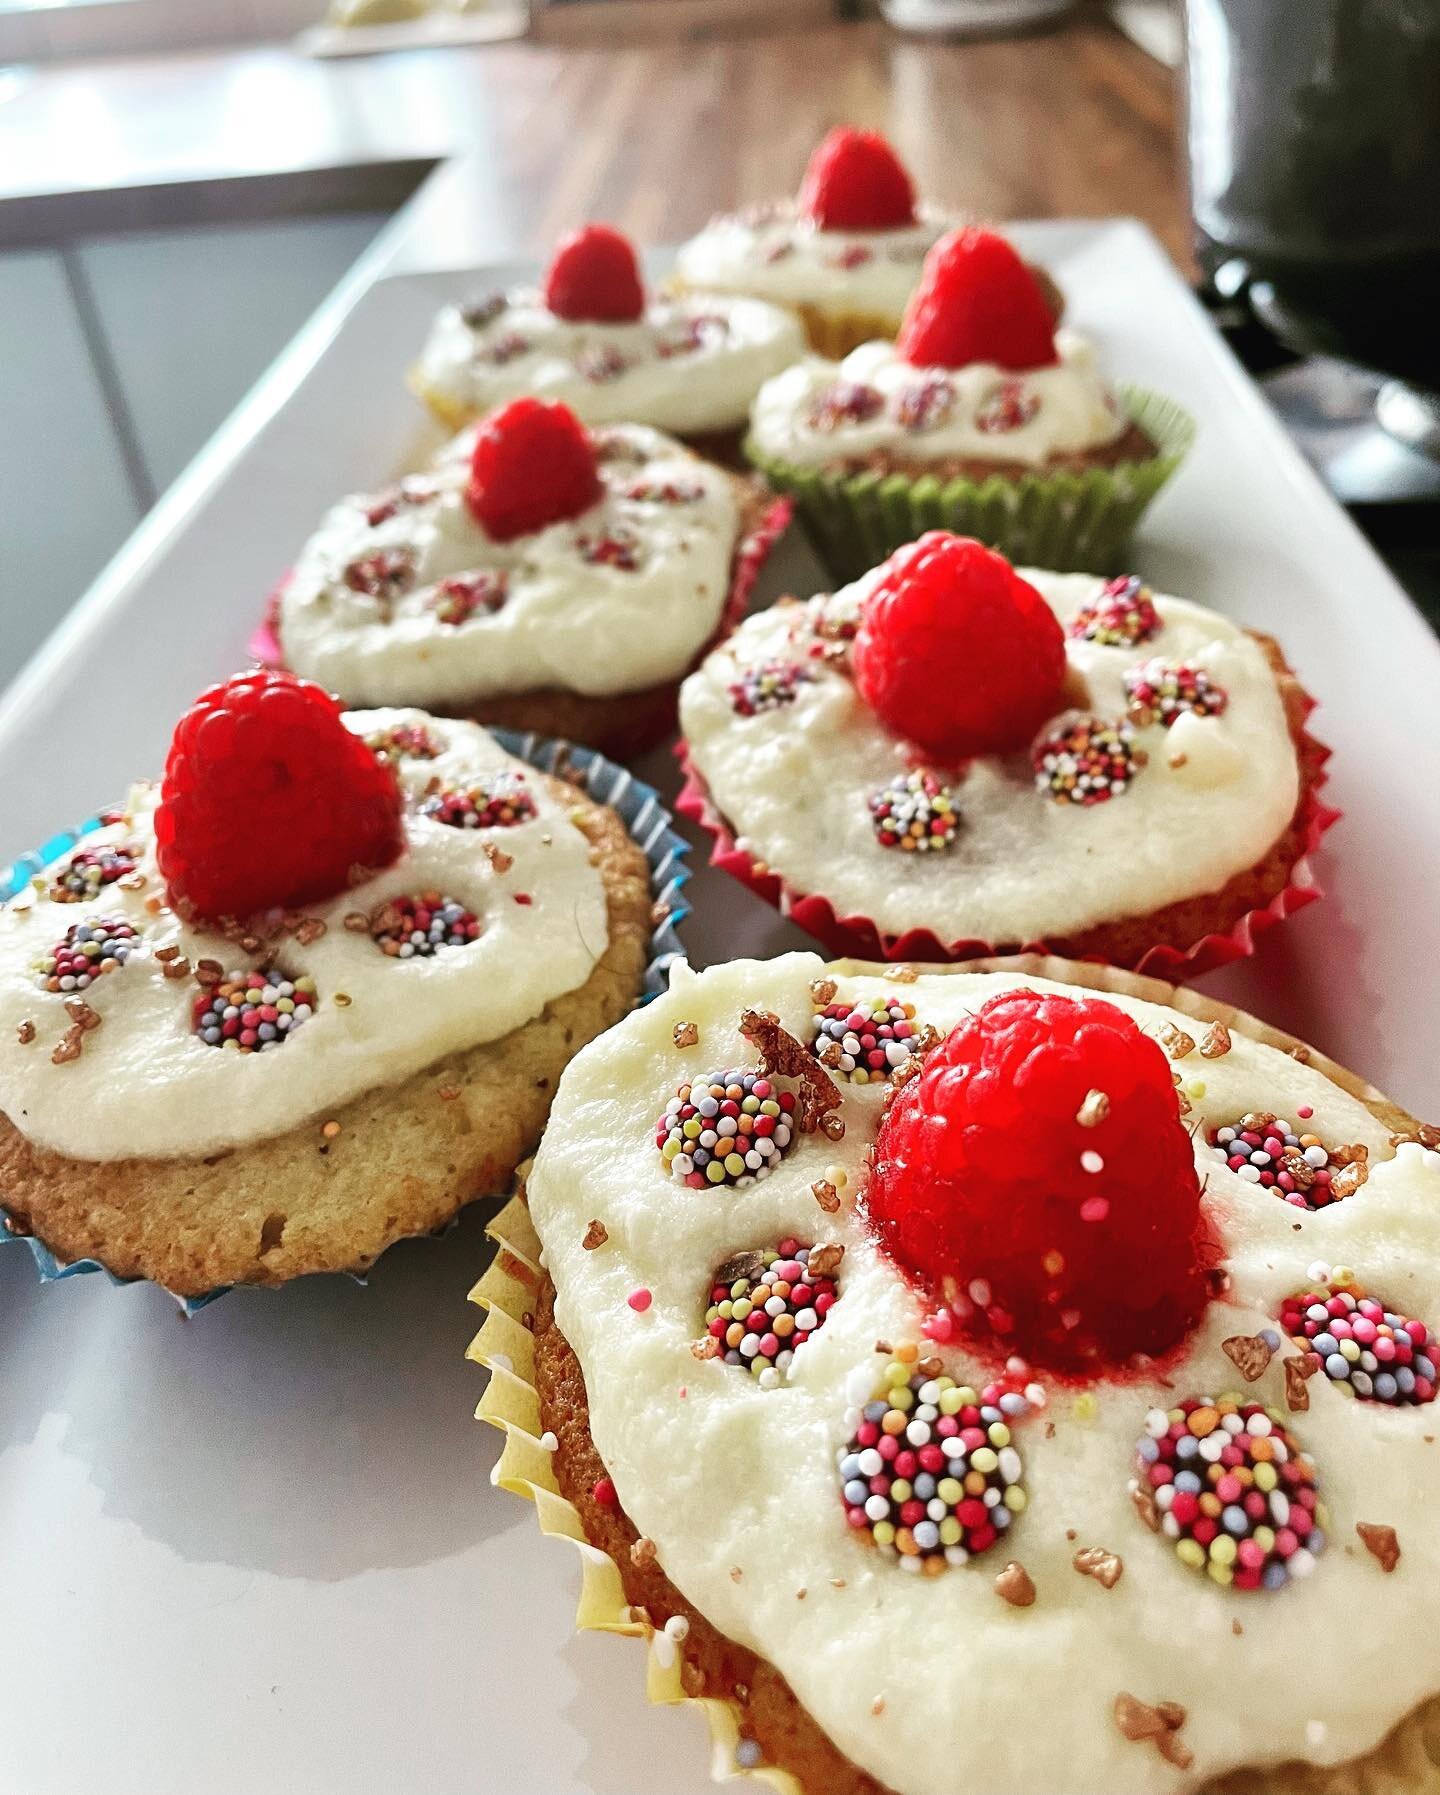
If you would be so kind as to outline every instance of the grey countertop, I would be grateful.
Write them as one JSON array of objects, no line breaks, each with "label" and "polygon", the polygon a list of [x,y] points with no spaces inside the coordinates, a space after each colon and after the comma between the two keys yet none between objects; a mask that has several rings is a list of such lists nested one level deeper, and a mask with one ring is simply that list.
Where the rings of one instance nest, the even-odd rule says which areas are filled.
[{"label": "grey countertop", "polygon": [[98,232],[279,216],[353,206],[384,210],[400,204],[435,163],[472,145],[485,120],[475,59],[488,51],[413,52],[335,61],[310,61],[279,45],[219,51],[13,67],[0,70],[0,246],[31,244]]}]

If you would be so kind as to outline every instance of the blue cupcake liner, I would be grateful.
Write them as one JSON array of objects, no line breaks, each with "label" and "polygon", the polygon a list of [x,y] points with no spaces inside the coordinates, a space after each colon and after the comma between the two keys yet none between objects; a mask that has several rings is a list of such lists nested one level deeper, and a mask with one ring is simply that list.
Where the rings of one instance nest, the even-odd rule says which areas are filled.
[{"label": "blue cupcake liner", "polygon": [[[648,1002],[666,988],[671,964],[686,957],[677,928],[691,911],[681,892],[692,873],[685,861],[691,845],[673,829],[671,817],[655,789],[594,750],[529,733],[494,728],[489,733],[510,754],[542,772],[572,780],[590,798],[615,810],[647,858],[656,921],[651,936],[651,957],[646,968],[641,1003]],[[73,830],[60,833],[0,871],[0,903],[15,897],[36,876],[67,854],[81,837],[100,825],[100,818],[94,816]],[[118,1277],[93,1258],[62,1262],[34,1236],[9,1232],[7,1215],[0,1205],[0,1249],[9,1243],[28,1247],[42,1282],[47,1282],[100,1271],[116,1286],[152,1281]],[[235,1286],[223,1286],[194,1298],[170,1294],[186,1316],[194,1315]],[[347,1277],[363,1285],[367,1278],[347,1273],[310,1274]]]}]

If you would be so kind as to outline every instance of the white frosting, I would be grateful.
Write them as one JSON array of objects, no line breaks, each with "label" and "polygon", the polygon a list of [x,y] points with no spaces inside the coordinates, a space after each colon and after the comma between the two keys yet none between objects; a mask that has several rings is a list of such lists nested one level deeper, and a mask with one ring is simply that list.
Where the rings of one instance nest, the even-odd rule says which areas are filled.
[{"label": "white frosting", "polygon": [[[740,517],[732,478],[656,431],[636,425],[607,430],[602,499],[579,516],[504,543],[491,540],[465,499],[474,429],[462,433],[438,460],[434,473],[401,483],[409,497],[372,525],[375,496],[353,495],[333,508],[303,550],[282,592],[279,630],[287,664],[353,703],[465,707],[488,696],[557,686],[593,696],[637,690],[681,675],[716,629],[729,587]],[[499,610],[477,609],[465,622],[445,622],[436,611],[442,582],[485,572],[504,575],[507,590]],[[392,597],[351,590],[345,571],[370,557],[399,549],[413,559],[412,583]],[[635,566],[594,560],[594,545],[609,538],[632,546]],[[676,501],[632,493],[675,488],[686,496]]]},{"label": "white frosting", "polygon": [[[347,715],[348,726],[365,735],[397,723],[423,724],[444,750],[437,758],[396,762],[407,797],[406,850],[392,867],[328,902],[306,905],[303,914],[326,923],[324,935],[306,944],[292,934],[250,956],[216,933],[184,926],[166,906],[151,914],[146,901],[164,890],[154,857],[153,815],[158,788],[138,788],[126,819],[83,838],[82,846],[138,841],[143,890],[109,883],[91,901],[55,903],[45,877],[33,902],[12,902],[0,911],[0,1109],[29,1139],[73,1158],[91,1160],[206,1154],[274,1137],[379,1086],[397,1083],[444,1056],[503,1036],[538,1015],[547,1002],[584,983],[608,944],[606,896],[586,838],[545,790],[540,776],[509,756],[477,725],[388,710]],[[310,975],[319,989],[315,1013],[278,1047],[247,1055],[206,1045],[192,1029],[195,978],[168,979],[157,951],[173,946],[194,966],[209,957],[230,970],[278,963],[292,977]],[[127,921],[143,941],[124,965],[97,978],[79,995],[102,1019],[75,1060],[56,1065],[50,1055],[69,1025],[62,995],[42,990],[31,967],[78,922],[100,916]],[[345,929],[346,916],[373,913],[386,899],[434,889],[470,908],[484,924],[477,941],[423,958],[389,959],[366,934]],[[430,782],[469,787],[504,773],[524,780],[537,814],[519,825],[478,830],[444,825],[417,813]],[[486,856],[491,843],[513,859],[502,872]]]},{"label": "white frosting", "polygon": [[782,304],[815,306],[830,315],[870,311],[892,317],[896,327],[919,277],[929,248],[956,222],[950,216],[922,207],[917,223],[892,229],[869,231],[821,230],[799,215],[792,202],[759,209],[758,215],[717,216],[679,251],[676,273],[689,287],[713,291],[747,293]]},{"label": "white frosting", "polygon": [[763,382],[795,360],[804,347],[800,327],[792,314],[758,300],[715,294],[655,298],[639,320],[629,323],[573,322],[547,311],[534,291],[511,293],[503,309],[486,321],[467,324],[464,307],[448,306],[437,316],[416,370],[420,387],[456,407],[479,415],[526,393],[567,403],[586,423],[635,421],[687,435],[727,430],[743,425],[751,402]]},{"label": "white frosting", "polygon": [[[674,1584],[722,1631],[772,1663],[840,1750],[897,1795],[1050,1795],[1079,1789],[1133,1795],[1193,1790],[1239,1765],[1341,1761],[1367,1751],[1440,1683],[1440,1644],[1432,1621],[1440,1558],[1437,1410],[1356,1403],[1318,1376],[1292,1430],[1315,1459],[1331,1538],[1312,1575],[1277,1592],[1226,1592],[1180,1564],[1169,1542],[1144,1529],[1126,1493],[1147,1409],[1236,1388],[1284,1410],[1279,1357],[1258,1384],[1244,1387],[1220,1340],[1274,1326],[1278,1300],[1305,1286],[1312,1262],[1346,1263],[1377,1296],[1432,1325],[1440,1313],[1440,1156],[1409,1145],[1394,1153],[1371,1114],[1317,1071],[1239,1035],[1224,1059],[1187,1058],[1178,1069],[1205,1089],[1187,1122],[1216,1127],[1253,1108],[1289,1116],[1308,1103],[1327,1141],[1368,1143],[1373,1171],[1357,1194],[1322,1212],[1298,1211],[1238,1177],[1198,1143],[1208,1208],[1222,1234],[1233,1287],[1185,1346],[1174,1384],[1097,1382],[1079,1413],[1075,1389],[1051,1385],[1045,1412],[1016,1426],[1030,1503],[992,1552],[934,1579],[907,1576],[846,1528],[835,1469],[851,1372],[879,1366],[874,1342],[917,1340],[924,1307],[872,1243],[854,1206],[880,1110],[880,1086],[845,1086],[843,1141],[801,1136],[766,1181],[738,1190],[690,1190],[664,1173],[654,1143],[654,1120],[682,1079],[755,1059],[735,1030],[741,1008],[759,1003],[808,1040],[814,955],[674,973],[670,993],[584,1050],[566,1071],[528,1189],[563,1327],[586,1373],[591,1431],[623,1506]],[[694,1359],[713,1269],[733,1252],[788,1237],[844,1243],[839,1300],[774,1391],[724,1363]],[[908,987],[873,978],[841,980],[842,996],[898,994],[944,1031],[999,990],[1033,978],[925,975]],[[1119,1692],[1183,1704],[1193,1767],[1184,1773],[1116,1729],[1111,1706]],[[1354,1536],[1357,1521],[1395,1526],[1404,1557],[1388,1578]],[[1124,1574],[1109,1591],[1070,1568],[1074,1551],[1090,1544],[1121,1554]],[[1033,1608],[1009,1608],[993,1590],[994,1576],[1013,1555],[1039,1591]],[[837,1163],[849,1174],[839,1215],[820,1212],[810,1186]],[[1113,998],[1147,1027],[1192,1019],[1127,997]],[[977,1383],[988,1368],[967,1351],[944,1348],[947,1371]],[[699,1024],[699,1045],[678,1051],[671,1034],[679,1019]],[[599,1251],[581,1246],[592,1217],[609,1231]],[[643,1315],[625,1302],[637,1285],[654,1293]]]},{"label": "white frosting", "polygon": [[[892,458],[929,461],[963,457],[1041,465],[1055,455],[1092,449],[1114,441],[1127,427],[1125,417],[1099,373],[1094,345],[1063,327],[1055,332],[1059,363],[1017,375],[990,363],[974,363],[958,369],[913,367],[901,359],[892,343],[877,341],[861,345],[838,364],[811,356],[765,383],[752,410],[752,437],[760,452],[801,465],[835,463],[878,453]],[[827,393],[843,383],[873,390],[881,401],[871,415],[831,424],[819,409]],[[983,428],[1000,396],[1014,394],[1030,417],[1012,428]],[[905,421],[904,407],[923,389],[949,397],[929,422]]]},{"label": "white frosting", "polygon": [[[746,667],[807,660],[816,619],[853,620],[879,570],[834,595],[776,608],[748,619],[682,687],[681,722],[693,760],[719,808],[751,850],[796,892],[824,895],[840,916],[867,916],[889,934],[928,927],[945,943],[969,939],[1008,944],[1057,937],[1212,891],[1263,857],[1293,815],[1300,785],[1296,758],[1276,681],[1257,642],[1227,618],[1176,597],[1155,596],[1163,627],[1153,639],[1128,649],[1066,638],[1066,659],[1089,693],[1088,708],[1104,718],[1125,717],[1125,670],[1154,656],[1203,668],[1229,695],[1223,714],[1136,729],[1134,742],[1149,758],[1124,791],[1093,807],[1058,801],[1037,791],[1028,754],[980,758],[952,779],[962,824],[949,851],[916,855],[877,844],[868,797],[906,767],[902,746],[859,698],[848,675],[823,661],[808,661],[815,678],[799,685],[795,702],[742,718],[732,707],[728,689]],[[1096,576],[1021,570],[1065,623],[1104,585]]]}]

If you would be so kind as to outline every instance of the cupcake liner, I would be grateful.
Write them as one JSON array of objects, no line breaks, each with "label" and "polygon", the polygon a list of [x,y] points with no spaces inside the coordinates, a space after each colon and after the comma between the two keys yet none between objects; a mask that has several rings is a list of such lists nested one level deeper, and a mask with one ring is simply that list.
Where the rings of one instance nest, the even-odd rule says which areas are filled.
[{"label": "cupcake liner", "polygon": [[[715,630],[691,663],[674,681],[676,703],[680,681],[733,632],[746,613],[758,581],[773,550],[789,526],[794,508],[791,499],[781,496],[767,501],[738,539],[732,559],[730,586]],[[289,573],[288,569],[267,598],[263,619],[249,638],[246,651],[260,666],[273,670],[284,669],[285,662],[278,632],[279,608]],[[630,744],[630,750],[637,753],[661,739],[674,725],[674,715],[669,713],[654,740]],[[613,694],[611,701],[618,705],[635,694]]]},{"label": "cupcake liner", "polygon": [[718,1783],[740,1774],[782,1795],[807,1795],[795,1777],[773,1766],[742,1767],[736,1759],[743,1712],[731,1699],[687,1696],[681,1681],[680,1656],[673,1641],[628,1603],[618,1566],[610,1556],[587,1540],[579,1513],[558,1488],[550,1451],[543,1445],[539,1398],[534,1381],[533,1337],[525,1317],[532,1315],[546,1275],[540,1265],[540,1248],[522,1194],[514,1195],[486,1230],[496,1245],[495,1258],[468,1295],[487,1314],[466,1355],[491,1373],[475,1417],[503,1434],[502,1452],[490,1476],[494,1485],[533,1502],[541,1532],[571,1541],[578,1553],[582,1575],[576,1630],[619,1634],[647,1641],[646,1697],[656,1705],[691,1705],[703,1714],[711,1735],[711,1777]]},{"label": "cupcake liner", "polygon": [[[646,1696],[656,1705],[691,1705],[703,1712],[712,1740],[712,1777],[717,1783],[746,1777],[783,1795],[826,1795],[778,1766],[742,1766],[735,1757],[746,1713],[732,1698],[690,1697],[682,1687],[679,1654],[673,1641],[627,1600],[618,1564],[587,1538],[579,1511],[560,1491],[552,1451],[544,1441],[531,1322],[548,1275],[541,1266],[541,1245],[526,1207],[522,1166],[516,1192],[486,1230],[497,1246],[493,1261],[469,1294],[486,1316],[466,1355],[491,1374],[475,1417],[501,1433],[504,1445],[490,1478],[496,1486],[533,1502],[542,1534],[571,1541],[579,1555],[582,1577],[576,1629],[622,1634],[648,1642]],[[1367,1106],[1393,1133],[1414,1133],[1417,1121],[1359,1077],[1297,1039],[1227,1004],[1135,973],[1038,954],[1020,954],[927,968],[927,972],[1003,971],[1166,1004],[1205,1024],[1213,1022],[1284,1052],[1300,1051],[1314,1068]],[[1437,1695],[1414,1709],[1373,1752],[1336,1766],[1289,1764],[1238,1770],[1202,1786],[1195,1795],[1436,1795],[1440,1790],[1440,1702]],[[848,976],[884,975],[888,965],[859,959],[837,961],[830,969]]]},{"label": "cupcake liner", "polygon": [[[930,929],[916,928],[897,935],[885,931],[870,918],[857,914],[840,917],[826,897],[796,892],[740,843],[691,759],[686,740],[675,744],[684,779],[675,810],[703,827],[712,837],[710,863],[730,874],[818,940],[828,952],[891,961],[949,962],[996,954],[1009,945],[969,939],[942,943]],[[1245,912],[1226,931],[1207,934],[1182,950],[1164,944],[1149,947],[1129,970],[1182,982],[1254,954],[1257,939],[1273,926],[1324,895],[1309,857],[1341,813],[1319,800],[1329,750],[1307,737],[1316,751],[1319,763],[1302,801],[1303,845],[1284,886],[1266,905]],[[1049,952],[1046,942],[1024,943],[1025,952]]]},{"label": "cupcake liner", "polygon": [[838,312],[800,301],[788,307],[800,317],[811,352],[828,360],[839,361],[865,343],[877,340],[894,340],[902,322],[901,314],[855,309]]},{"label": "cupcake liner", "polygon": [[[750,292],[747,296],[781,308],[799,318],[805,333],[809,352],[829,360],[839,361],[860,345],[875,340],[892,340],[898,335],[904,312],[852,307],[840,310],[813,302],[780,298],[774,295]],[[701,294],[715,290],[690,283],[676,272],[667,279],[664,290],[672,297]],[[731,296],[739,295],[741,288],[728,288],[724,291]]]},{"label": "cupcake liner", "polygon": [[[677,929],[691,911],[682,889],[692,874],[686,862],[691,845],[672,828],[672,818],[654,789],[594,751],[539,736],[496,729],[491,732],[505,751],[540,771],[569,780],[592,799],[615,810],[647,858],[653,900],[651,950],[640,1001],[645,1003],[667,987],[670,966],[686,954]],[[42,1282],[100,1271],[115,1285],[149,1282],[153,1280],[116,1276],[94,1258],[61,1261],[36,1236],[12,1231],[12,1222],[0,1203],[0,1249],[11,1242],[28,1247]],[[0,871],[0,903],[15,897],[32,879],[71,850],[78,838],[100,824],[94,817],[76,829],[63,832]],[[224,1286],[193,1297],[169,1293],[189,1317],[234,1287]],[[348,1273],[316,1273],[320,1276],[345,1276],[364,1285],[366,1277]]]},{"label": "cupcake liner", "polygon": [[406,384],[412,395],[420,401],[440,424],[451,434],[457,433],[481,414],[474,409],[456,400],[426,381],[417,362],[406,373]]},{"label": "cupcake liner", "polygon": [[1012,562],[1063,571],[1115,572],[1140,516],[1181,463],[1194,439],[1195,421],[1177,402],[1138,387],[1119,388],[1127,416],[1157,444],[1157,454],[1145,460],[1083,471],[1031,472],[1015,480],[996,475],[979,482],[963,477],[944,482],[934,475],[870,471],[852,474],[802,466],[763,453],[750,438],[745,453],[776,490],[790,494],[815,547],[838,581],[853,580],[926,531],[939,528],[975,537],[1003,552]]}]

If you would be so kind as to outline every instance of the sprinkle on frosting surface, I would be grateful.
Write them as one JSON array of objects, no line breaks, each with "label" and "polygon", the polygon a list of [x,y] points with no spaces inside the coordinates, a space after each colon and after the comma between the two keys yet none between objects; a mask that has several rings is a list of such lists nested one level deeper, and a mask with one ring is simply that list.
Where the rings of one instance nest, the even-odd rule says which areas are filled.
[{"label": "sprinkle on frosting surface", "polygon": [[812,1248],[790,1239],[773,1249],[748,1250],[730,1256],[715,1272],[705,1317],[706,1335],[726,1364],[747,1369],[763,1388],[775,1388],[788,1373],[797,1353],[823,1323],[838,1297],[836,1276],[811,1268]]},{"label": "sprinkle on frosting surface", "polygon": [[[1397,1145],[1362,1105],[1313,1067],[1231,1030],[1227,1052],[1207,1056],[1191,1148],[1223,1250],[1223,1281],[1177,1358],[1075,1382],[925,1335],[926,1305],[879,1250],[863,1216],[867,1161],[888,1087],[840,1079],[844,1136],[799,1135],[768,1178],[740,1192],[689,1189],[664,1173],[654,1153],[654,1116],[698,1052],[714,1063],[747,1063],[738,1015],[762,1005],[802,1040],[819,1007],[883,1005],[895,979],[829,973],[813,954],[673,974],[672,991],[583,1052],[568,1069],[527,1190],[557,1292],[556,1316],[590,1377],[590,1425],[615,1495],[679,1588],[718,1628],[772,1662],[841,1751],[898,1795],[995,1787],[996,1741],[1024,1736],[1024,1750],[1003,1754],[1008,1795],[1055,1795],[1083,1755],[1087,1786],[1127,1795],[1196,1788],[1245,1764],[1345,1759],[1369,1750],[1440,1681],[1429,1615],[1440,1549],[1429,1521],[1438,1476],[1431,1407],[1354,1401],[1317,1372],[1302,1415],[1286,1401],[1299,1348],[1280,1331],[1286,1302],[1338,1275],[1380,1294],[1388,1317],[1432,1316],[1440,1299],[1440,1155],[1416,1141]],[[747,1241],[815,1241],[818,1223],[841,1257],[836,1301],[773,1391],[696,1344],[696,1291]],[[1368,1147],[1371,1176],[1350,1200],[1318,1213],[1291,1208],[1215,1159],[1205,1134],[1247,1110],[1293,1115],[1324,1116],[1328,1135]],[[921,974],[903,990],[919,1016],[946,1032],[1002,989],[1067,990],[1009,974]],[[983,1410],[991,1383],[1007,1438],[960,1440],[968,1464],[950,1488],[946,1378]],[[1345,1676],[1325,1680],[1323,1739],[1315,1733],[1315,1662],[1294,1640],[1333,1636],[1336,1614],[1365,1613],[1374,1623],[1345,1631]],[[1137,999],[1106,996],[1150,1034],[1201,1033],[1193,1019]],[[994,1489],[1010,1518],[975,1563],[946,1562],[970,1524],[982,1530]],[[1178,1471],[1132,1493],[1138,1439]],[[1179,1733],[1185,1748],[1155,1755],[1132,1741]],[[904,1575],[900,1561],[938,1556],[944,1574]],[[1386,1559],[1355,1543],[1357,1526],[1379,1539]],[[606,1232],[603,1252],[584,1246],[596,1217]],[[1007,1478],[1000,1457],[1013,1449],[1023,1463]],[[639,1289],[649,1298],[642,1318],[626,1305]],[[836,1204],[817,1211],[817,1183]],[[1177,1475],[1194,1464],[1201,1489]]]},{"label": "sprinkle on frosting surface", "polygon": [[501,543],[488,536],[466,499],[473,429],[449,444],[426,483],[401,504],[384,495],[353,495],[332,508],[302,551],[281,592],[279,629],[288,664],[354,703],[450,705],[493,695],[559,686],[591,695],[639,690],[682,673],[715,630],[728,592],[740,518],[730,476],[653,429],[624,425],[596,432],[601,498],[579,515]]},{"label": "sprinkle on frosting surface", "polygon": [[800,214],[794,203],[783,201],[756,206],[743,213],[716,217],[679,252],[678,272],[689,287],[707,291],[753,294],[781,305],[814,305],[829,313],[876,312],[898,320],[919,278],[926,253],[953,221],[945,214],[922,206],[917,223],[870,231],[820,229]]},{"label": "sprinkle on frosting surface", "polygon": [[475,304],[446,307],[438,316],[420,356],[417,375],[420,385],[456,411],[480,414],[523,394],[562,400],[588,423],[638,422],[684,435],[738,428],[762,382],[797,358],[803,348],[799,324],[789,313],[763,300],[716,293],[655,298],[635,322],[572,321],[549,312],[534,291],[490,295]]},{"label": "sprinkle on frosting surface", "polygon": [[1056,454],[1082,451],[1113,442],[1125,428],[1124,416],[1099,371],[1093,344],[1064,328],[1055,333],[1059,363],[1014,376],[992,363],[975,362],[957,369],[917,369],[901,358],[892,342],[876,341],[861,345],[838,364],[811,357],[769,380],[756,398],[751,419],[753,439],[761,453],[806,466],[864,458],[877,451],[898,459],[936,461],[962,457],[1040,465]]},{"label": "sprinkle on frosting surface", "polygon": [[[958,769],[913,766],[913,755],[860,699],[847,668],[846,649],[874,573],[837,592],[751,616],[684,684],[680,716],[693,763],[737,835],[793,892],[823,894],[840,914],[870,917],[887,934],[928,927],[944,941],[1052,939],[1217,889],[1263,856],[1288,824],[1298,799],[1299,772],[1279,690],[1261,646],[1229,619],[1180,598],[1129,592],[1088,575],[1021,569],[1066,626],[1067,704],[1085,703],[1043,724],[1032,753],[979,756]],[[1156,658],[1204,675],[1208,690],[1226,693],[1222,710],[1132,719],[1126,676],[1139,663]],[[902,851],[926,840],[944,851]]]},{"label": "sprinkle on frosting surface", "polygon": [[[347,725],[369,740],[383,739],[405,794],[405,852],[383,872],[332,899],[224,931],[186,926],[167,906],[153,851],[154,787],[137,787],[123,811],[81,842],[64,866],[103,866],[119,842],[131,869],[81,898],[50,874],[0,911],[0,1109],[33,1140],[76,1158],[99,1160],[212,1153],[277,1135],[376,1086],[404,1079],[443,1055],[501,1037],[586,980],[607,943],[606,897],[586,839],[554,800],[477,725],[394,711],[348,714]],[[424,813],[427,800],[442,789],[491,789],[523,779],[528,810],[459,829]]]},{"label": "sprinkle on frosting surface", "polygon": [[1231,1394],[1186,1398],[1177,1405],[1150,1411],[1135,1454],[1137,1485],[1152,1495],[1160,1517],[1160,1532],[1173,1543],[1176,1556],[1187,1568],[1207,1574],[1216,1584],[1239,1591],[1280,1591],[1293,1579],[1311,1576],[1325,1544],[1326,1511],[1320,1501],[1315,1464],[1295,1439],[1281,1410]]},{"label": "sprinkle on frosting surface", "polygon": [[1311,1266],[1312,1286],[1286,1297],[1278,1310],[1278,1324],[1301,1354],[1315,1354],[1327,1378],[1356,1400],[1394,1406],[1416,1406],[1434,1402],[1437,1384],[1435,1337],[1424,1321],[1407,1316],[1363,1289],[1347,1267]]}]

